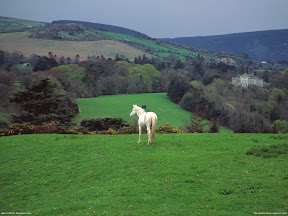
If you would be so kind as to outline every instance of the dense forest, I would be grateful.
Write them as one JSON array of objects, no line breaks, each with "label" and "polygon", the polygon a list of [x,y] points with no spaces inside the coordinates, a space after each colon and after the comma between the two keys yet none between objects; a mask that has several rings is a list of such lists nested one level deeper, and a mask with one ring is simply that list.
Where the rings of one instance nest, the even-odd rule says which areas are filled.
[{"label": "dense forest", "polygon": [[[4,126],[13,122],[27,122],[27,119],[33,119],[33,124],[39,124],[43,122],[56,121],[65,124],[71,124],[71,120],[79,112],[76,99],[86,97],[95,97],[103,95],[166,92],[169,98],[184,109],[213,122],[218,125],[226,126],[237,132],[247,133],[254,132],[287,132],[288,110],[288,68],[283,71],[277,70],[253,72],[270,84],[269,88],[261,88],[254,86],[245,87],[231,85],[231,80],[234,76],[247,72],[247,65],[233,66],[223,63],[204,63],[200,57],[188,62],[177,61],[174,65],[169,62],[148,58],[144,55],[135,58],[133,62],[126,59],[121,59],[118,55],[113,59],[107,59],[102,56],[88,56],[86,60],[79,61],[80,56],[76,55],[74,59],[59,57],[50,52],[47,56],[32,55],[26,58],[20,51],[11,53],[0,51],[0,108],[1,120],[0,125]],[[46,114],[47,109],[52,113],[56,110],[52,117]],[[22,64],[26,62],[32,63],[27,66]],[[34,110],[43,110],[39,114]]]}]

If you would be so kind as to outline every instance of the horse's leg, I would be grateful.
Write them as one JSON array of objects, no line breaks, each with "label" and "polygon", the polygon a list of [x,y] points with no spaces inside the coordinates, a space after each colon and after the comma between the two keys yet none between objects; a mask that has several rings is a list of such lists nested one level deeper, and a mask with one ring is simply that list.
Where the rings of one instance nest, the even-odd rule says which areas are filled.
[{"label": "horse's leg", "polygon": [[139,126],[139,136],[138,145],[141,141],[141,136],[142,128],[143,127]]},{"label": "horse's leg", "polygon": [[151,131],[149,126],[147,126],[147,130],[148,140],[148,144],[147,142],[148,145],[151,144]]}]

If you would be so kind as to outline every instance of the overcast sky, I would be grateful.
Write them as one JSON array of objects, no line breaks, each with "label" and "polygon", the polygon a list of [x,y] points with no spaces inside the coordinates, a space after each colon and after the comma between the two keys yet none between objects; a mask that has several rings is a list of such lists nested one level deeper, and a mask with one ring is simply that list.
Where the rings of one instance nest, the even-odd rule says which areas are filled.
[{"label": "overcast sky", "polygon": [[0,0],[0,16],[26,19],[30,20],[50,22],[54,20],[59,20],[64,19],[84,21],[114,25],[123,27],[138,31],[154,38],[194,36],[204,36],[264,30],[281,29],[288,29],[288,0],[76,0]]}]

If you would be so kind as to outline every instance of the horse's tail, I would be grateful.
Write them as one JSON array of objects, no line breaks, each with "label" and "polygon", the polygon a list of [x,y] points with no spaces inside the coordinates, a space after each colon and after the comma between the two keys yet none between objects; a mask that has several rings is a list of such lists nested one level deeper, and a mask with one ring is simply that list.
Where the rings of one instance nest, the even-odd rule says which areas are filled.
[{"label": "horse's tail", "polygon": [[155,139],[156,129],[155,130],[156,126],[157,116],[156,115],[152,115],[152,139],[154,140]]}]

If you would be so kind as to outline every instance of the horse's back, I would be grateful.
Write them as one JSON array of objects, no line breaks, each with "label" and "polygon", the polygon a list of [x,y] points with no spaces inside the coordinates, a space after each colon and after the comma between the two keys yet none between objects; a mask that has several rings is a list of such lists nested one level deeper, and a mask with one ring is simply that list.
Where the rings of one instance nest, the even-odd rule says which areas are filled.
[{"label": "horse's back", "polygon": [[158,119],[158,118],[156,114],[153,112],[148,112],[147,115],[148,113],[149,117],[151,117],[152,120],[152,117],[155,117],[156,124]]},{"label": "horse's back", "polygon": [[157,117],[156,113],[152,112],[147,112],[147,114],[151,116],[155,116],[157,119]]},{"label": "horse's back", "polygon": [[158,119],[157,115],[153,112],[146,112],[148,113],[143,113],[143,115],[140,115],[138,122],[139,126],[142,126],[146,125],[147,127],[151,127],[152,123],[152,119],[155,119],[155,124],[156,124]]}]

